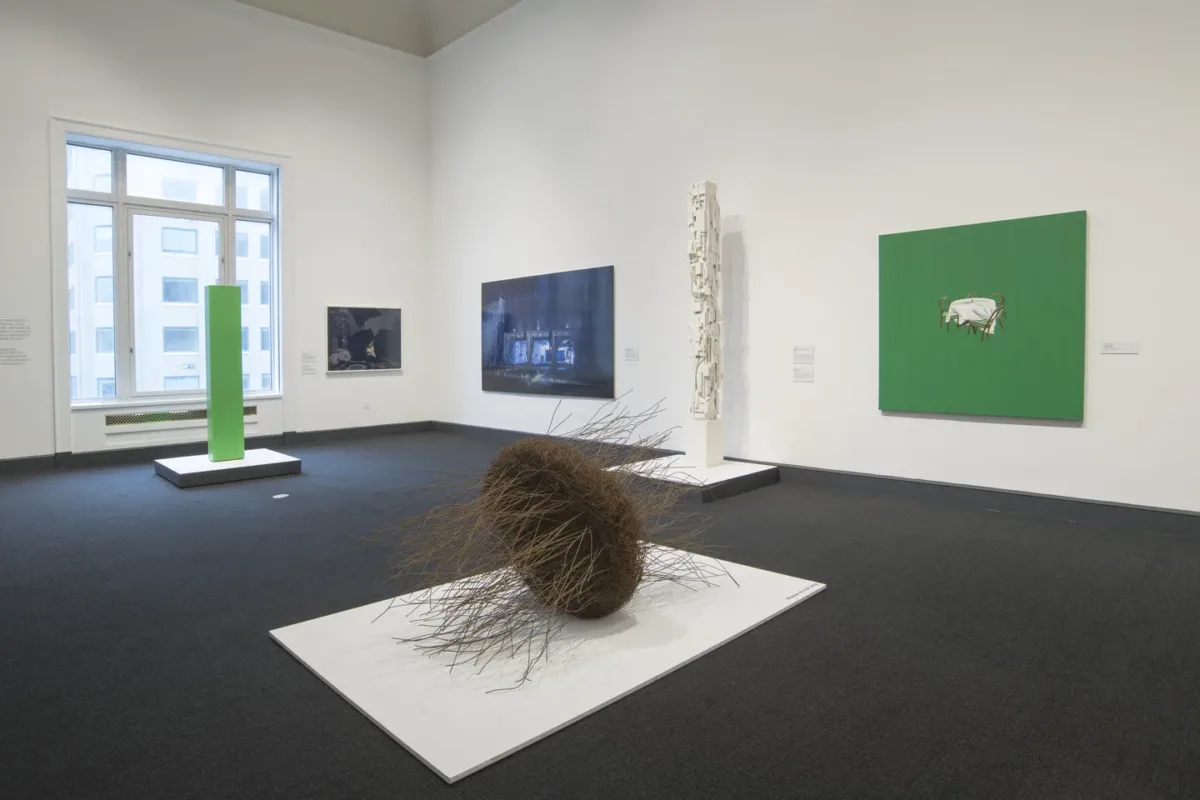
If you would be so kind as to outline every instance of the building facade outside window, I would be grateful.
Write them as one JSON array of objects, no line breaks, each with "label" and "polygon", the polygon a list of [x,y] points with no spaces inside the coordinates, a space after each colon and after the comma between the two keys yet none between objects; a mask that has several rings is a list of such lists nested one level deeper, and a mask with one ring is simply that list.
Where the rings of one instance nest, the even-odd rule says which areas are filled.
[{"label": "building facade outside window", "polygon": [[[276,258],[278,171],[275,167],[68,134],[66,165],[68,198],[67,249],[71,402],[87,403],[107,399],[129,401],[164,393],[204,393],[206,376],[204,286],[237,284],[241,289],[245,384],[253,374],[264,376],[251,391],[271,391],[279,386],[277,354],[272,347],[277,323],[274,294],[279,266]],[[248,332],[256,327],[265,346],[252,350]],[[250,297],[253,282],[261,288]]]}]

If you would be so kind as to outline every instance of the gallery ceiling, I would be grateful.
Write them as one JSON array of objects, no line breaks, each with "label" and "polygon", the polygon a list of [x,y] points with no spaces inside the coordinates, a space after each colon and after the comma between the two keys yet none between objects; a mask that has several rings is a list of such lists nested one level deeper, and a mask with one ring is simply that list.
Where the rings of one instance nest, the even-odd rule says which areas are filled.
[{"label": "gallery ceiling", "polygon": [[301,21],[420,56],[428,56],[513,6],[521,0],[336,0],[238,0],[246,4]]}]

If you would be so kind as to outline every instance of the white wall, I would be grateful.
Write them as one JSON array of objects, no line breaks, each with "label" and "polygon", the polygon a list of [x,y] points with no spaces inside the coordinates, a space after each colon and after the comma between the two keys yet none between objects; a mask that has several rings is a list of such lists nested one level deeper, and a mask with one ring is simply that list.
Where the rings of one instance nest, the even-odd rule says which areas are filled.
[{"label": "white wall", "polygon": [[[0,368],[0,459],[99,447],[85,431],[87,419],[61,420],[55,442],[50,211],[50,119],[57,117],[286,157],[282,196],[284,324],[283,345],[284,408],[266,413],[257,433],[349,427],[429,419],[436,404],[427,389],[434,363],[421,333],[435,320],[426,310],[426,137],[424,61],[221,0],[3,0],[0,4],[0,288],[0,318],[27,317],[34,322],[30,364]],[[394,305],[405,309],[404,375],[353,377],[301,376],[300,353],[325,353],[324,305]],[[124,437],[125,443],[204,437],[202,432]]]},{"label": "white wall", "polygon": [[[617,347],[641,347],[641,361],[618,364],[618,391],[632,390],[631,405],[667,398],[672,423],[684,421],[687,397],[686,192],[693,180],[715,180],[724,212],[729,283],[726,414],[730,455],[825,468],[1199,511],[1196,338],[1190,298],[1200,296],[1196,236],[1200,197],[1200,5],[1192,0],[913,0],[738,0],[529,0],[429,60],[432,266],[442,325],[443,420],[525,430],[544,429],[555,401],[485,394],[479,388],[478,284],[489,279],[614,263],[617,267]],[[1086,423],[1080,427],[881,415],[877,409],[877,240],[878,234],[1082,209],[1090,212]],[[792,345],[816,345],[816,384],[791,383]],[[1101,341],[1139,341],[1137,357],[1098,356]]]}]

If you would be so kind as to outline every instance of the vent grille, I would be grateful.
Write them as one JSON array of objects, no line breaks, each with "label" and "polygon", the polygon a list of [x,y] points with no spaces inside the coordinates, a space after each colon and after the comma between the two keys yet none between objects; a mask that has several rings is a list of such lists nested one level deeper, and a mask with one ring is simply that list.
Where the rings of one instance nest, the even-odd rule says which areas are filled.
[{"label": "vent grille", "polygon": [[[207,420],[207,408],[182,411],[164,411],[114,414],[106,415],[105,420],[106,427],[130,425],[153,424],[203,420]],[[257,406],[247,406],[243,408],[244,416],[257,416]]]}]

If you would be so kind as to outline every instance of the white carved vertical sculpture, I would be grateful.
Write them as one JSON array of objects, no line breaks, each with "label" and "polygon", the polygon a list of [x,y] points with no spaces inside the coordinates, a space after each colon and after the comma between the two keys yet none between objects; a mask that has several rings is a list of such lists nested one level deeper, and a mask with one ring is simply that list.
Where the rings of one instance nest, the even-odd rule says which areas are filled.
[{"label": "white carved vertical sculpture", "polygon": [[692,302],[692,358],[693,386],[690,405],[691,419],[689,424],[687,448],[688,460],[691,465],[705,467],[720,464],[724,458],[723,434],[721,417],[722,349],[720,211],[717,199],[717,187],[711,181],[693,185],[690,197],[690,243],[689,262]]}]

